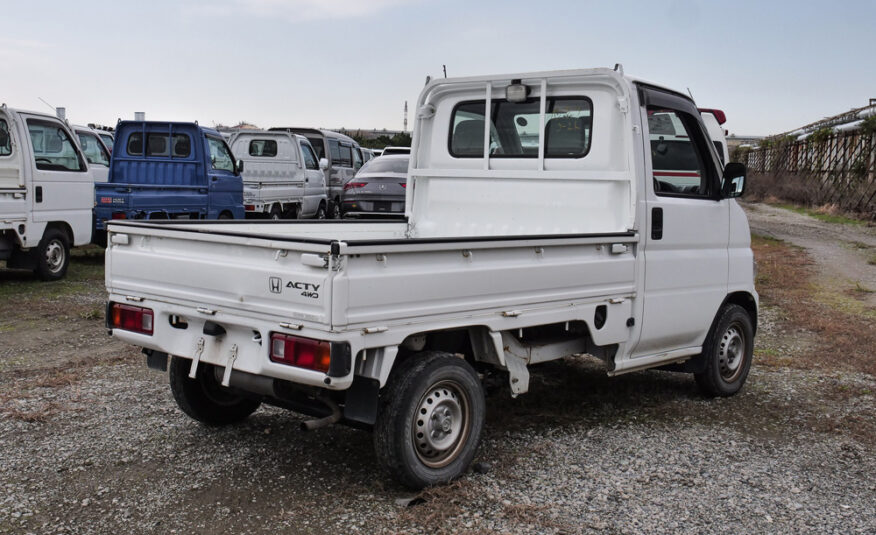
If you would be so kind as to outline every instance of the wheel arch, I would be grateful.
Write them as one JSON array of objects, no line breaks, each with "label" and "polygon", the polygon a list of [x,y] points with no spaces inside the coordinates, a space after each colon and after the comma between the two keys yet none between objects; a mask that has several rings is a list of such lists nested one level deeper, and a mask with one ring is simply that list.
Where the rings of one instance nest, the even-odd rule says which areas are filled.
[{"label": "wheel arch", "polygon": [[754,333],[756,336],[758,324],[758,305],[756,300],[752,294],[746,291],[739,291],[728,294],[718,311],[716,312],[716,316],[721,313],[722,309],[729,304],[734,304],[740,306],[747,311],[751,319]]}]

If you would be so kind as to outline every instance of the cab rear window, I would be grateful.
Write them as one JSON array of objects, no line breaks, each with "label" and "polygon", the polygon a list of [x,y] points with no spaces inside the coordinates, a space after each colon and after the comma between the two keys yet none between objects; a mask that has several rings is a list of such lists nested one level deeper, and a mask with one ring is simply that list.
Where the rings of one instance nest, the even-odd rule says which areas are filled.
[{"label": "cab rear window", "polygon": [[[488,155],[495,158],[536,158],[539,151],[540,101],[536,98],[517,103],[499,99],[491,101],[489,146]],[[592,101],[586,97],[551,97],[546,99],[544,138],[546,158],[581,158],[589,152],[592,139]],[[483,157],[484,149],[486,100],[461,102],[454,108],[451,118],[449,141],[449,150],[451,155],[458,158],[470,158]]]},{"label": "cab rear window", "polygon": [[259,157],[277,157],[278,149],[277,141],[272,139],[252,139],[249,144],[248,152],[250,156]]},{"label": "cab rear window", "polygon": [[[145,155],[153,157],[164,157],[185,158],[191,156],[191,138],[186,134],[173,134],[172,139],[168,133],[146,133]],[[143,134],[140,132],[134,132],[128,137],[127,150],[127,154],[133,156],[144,156],[144,151]]]}]

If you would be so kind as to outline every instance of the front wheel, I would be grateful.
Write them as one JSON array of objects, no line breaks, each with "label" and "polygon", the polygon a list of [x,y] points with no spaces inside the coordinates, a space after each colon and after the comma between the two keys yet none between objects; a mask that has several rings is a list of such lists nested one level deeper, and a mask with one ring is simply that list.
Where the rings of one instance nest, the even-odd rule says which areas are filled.
[{"label": "front wheel", "polygon": [[380,463],[397,481],[411,488],[416,489],[448,482],[462,475],[472,460],[480,441],[484,421],[485,405],[483,389],[477,373],[465,360],[443,352],[423,352],[404,361],[392,374],[381,396],[380,409],[374,431],[375,450]]},{"label": "front wheel", "polygon": [[330,210],[331,212],[330,214],[332,219],[341,219],[343,215],[342,212],[340,201],[339,199],[335,199],[331,204]]},{"label": "front wheel", "polygon": [[323,220],[326,219],[326,209],[325,204],[321,203],[319,206],[317,211],[314,218]]},{"label": "front wheel", "polygon": [[724,307],[721,311],[705,341],[702,355],[705,360],[705,370],[695,374],[695,380],[705,395],[723,397],[730,396],[738,392],[746,381],[752,361],[754,331],[751,319],[747,311],[740,306],[731,304]]},{"label": "front wheel", "polygon": [[47,229],[43,237],[38,246],[37,253],[37,265],[35,272],[43,281],[51,281],[58,280],[64,277],[68,268],[70,256],[70,245],[68,237],[63,231],[56,229]]},{"label": "front wheel", "polygon": [[191,364],[191,360],[173,357],[169,367],[169,378],[172,394],[180,409],[190,417],[202,423],[213,426],[227,425],[244,420],[258,408],[261,403],[257,400],[241,397],[229,389],[222,386],[216,378],[214,365],[200,364],[195,379],[188,377]]}]

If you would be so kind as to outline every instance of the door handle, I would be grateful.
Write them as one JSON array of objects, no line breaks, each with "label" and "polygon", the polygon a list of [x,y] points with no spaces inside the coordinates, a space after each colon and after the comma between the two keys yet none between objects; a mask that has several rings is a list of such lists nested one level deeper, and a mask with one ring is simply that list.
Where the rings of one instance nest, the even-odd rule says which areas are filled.
[{"label": "door handle", "polygon": [[663,236],[663,209],[659,207],[652,208],[651,227],[651,240],[661,240]]},{"label": "door handle", "polygon": [[35,202],[40,204],[43,200],[43,191],[41,186],[37,186],[35,189]]}]

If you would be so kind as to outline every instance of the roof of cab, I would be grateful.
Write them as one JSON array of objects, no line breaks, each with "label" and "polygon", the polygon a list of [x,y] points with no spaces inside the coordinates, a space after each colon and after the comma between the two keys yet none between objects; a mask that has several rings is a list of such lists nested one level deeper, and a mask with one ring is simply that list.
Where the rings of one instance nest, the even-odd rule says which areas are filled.
[{"label": "roof of cab", "polygon": [[337,132],[329,130],[305,127],[273,127],[268,130],[271,131],[281,131],[292,132],[305,135],[308,134],[317,134],[327,138],[333,138],[340,139],[344,141],[348,141],[354,144],[359,145],[356,141],[347,135]]},{"label": "roof of cab", "polygon": [[212,128],[200,125],[196,122],[174,121],[147,121],[123,120],[118,123],[116,130],[117,132],[127,126],[140,125],[155,126],[159,127],[172,125],[175,126],[185,126],[200,130],[206,133],[213,135],[217,137],[221,137],[221,133]]},{"label": "roof of cab", "polygon": [[424,94],[430,89],[441,85],[492,81],[501,80],[524,80],[551,78],[567,78],[591,75],[607,75],[622,79],[631,84],[641,84],[672,93],[692,101],[689,95],[680,91],[661,84],[630,76],[624,74],[622,67],[618,70],[610,68],[598,67],[599,68],[527,72],[451,78],[435,78],[430,80],[423,89]]}]

